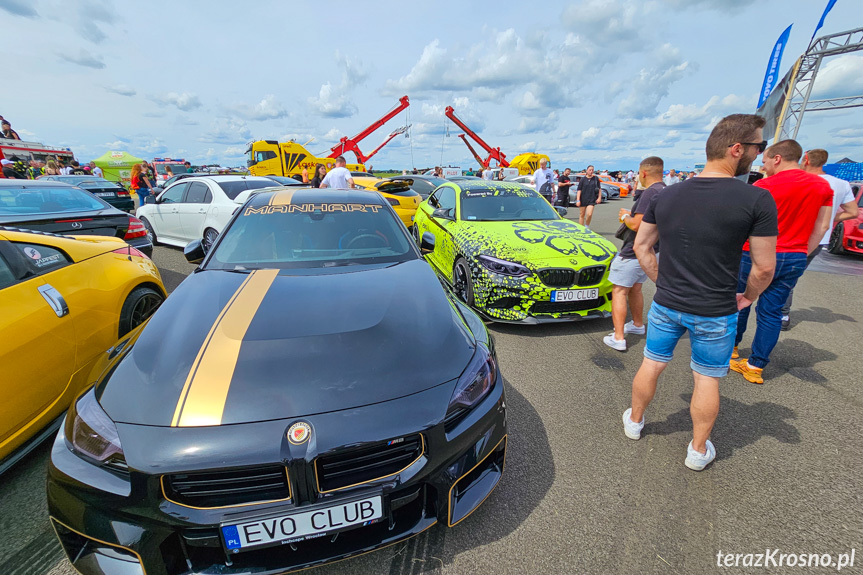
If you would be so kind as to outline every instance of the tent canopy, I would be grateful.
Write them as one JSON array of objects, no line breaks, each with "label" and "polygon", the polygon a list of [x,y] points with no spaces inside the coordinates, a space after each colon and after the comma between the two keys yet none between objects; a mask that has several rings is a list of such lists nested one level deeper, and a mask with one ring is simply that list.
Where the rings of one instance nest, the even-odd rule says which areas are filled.
[{"label": "tent canopy", "polygon": [[130,184],[130,175],[131,169],[134,164],[143,162],[144,160],[136,157],[124,151],[109,151],[102,156],[94,160],[95,165],[103,170],[103,176],[108,180],[120,182],[126,184]]}]

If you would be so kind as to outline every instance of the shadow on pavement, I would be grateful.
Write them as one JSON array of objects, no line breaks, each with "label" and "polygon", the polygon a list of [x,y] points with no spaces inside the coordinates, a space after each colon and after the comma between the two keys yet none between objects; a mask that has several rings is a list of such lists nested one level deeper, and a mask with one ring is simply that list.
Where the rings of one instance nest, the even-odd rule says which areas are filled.
[{"label": "shadow on pavement", "polygon": [[[771,362],[764,371],[764,379],[767,383],[787,373],[799,379],[812,383],[823,384],[828,382],[827,378],[815,369],[816,363],[834,361],[839,357],[835,353],[815,347],[810,343],[793,339],[780,339],[771,356]],[[740,357],[748,357],[742,349]]]},{"label": "shadow on pavement", "polygon": [[399,546],[392,558],[389,571],[391,575],[439,572],[444,566],[452,564],[458,555],[470,549],[487,545],[508,536],[522,524],[545,497],[554,482],[555,466],[545,427],[538,413],[522,394],[506,382],[508,430],[508,444],[504,477],[486,501],[470,516],[457,526],[449,528],[441,524]]},{"label": "shadow on pavement", "polygon": [[820,307],[814,307],[807,309],[796,309],[791,312],[791,328],[803,322],[810,322],[828,324],[840,321],[844,321],[857,323],[857,320],[850,316],[844,314],[834,313],[831,309]]},{"label": "shadow on pavement", "polygon": [[498,332],[516,336],[537,337],[541,338],[545,337],[564,336],[583,334],[598,334],[607,335],[613,327],[611,318],[593,318],[589,319],[534,325],[511,324],[491,322],[485,322],[491,332]]},{"label": "shadow on pavement", "polygon": [[[784,420],[796,419],[796,413],[790,408],[771,402],[759,402],[752,405],[722,396],[720,400],[720,410],[711,437],[717,448],[717,461],[731,457],[736,450],[753,444],[763,437],[772,437],[782,443],[791,444],[801,443],[798,429]],[[692,423],[689,406],[670,415],[662,422],[649,422],[645,424],[642,435],[658,435],[662,436],[680,432],[691,433]],[[681,394],[681,398],[688,404],[691,399],[691,394]]]}]

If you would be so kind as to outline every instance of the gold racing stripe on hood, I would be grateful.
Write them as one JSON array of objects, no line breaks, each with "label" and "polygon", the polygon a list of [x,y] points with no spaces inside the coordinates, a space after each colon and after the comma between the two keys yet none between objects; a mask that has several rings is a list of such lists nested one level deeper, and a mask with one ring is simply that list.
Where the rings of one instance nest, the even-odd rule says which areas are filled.
[{"label": "gold racing stripe on hood", "polygon": [[291,205],[292,196],[294,195],[294,190],[288,190],[274,193],[270,200],[269,205]]},{"label": "gold racing stripe on hood", "polygon": [[222,310],[204,341],[191,368],[176,408],[171,427],[213,426],[221,424],[221,420],[242,343],[249,326],[278,273],[277,269],[252,271]]}]

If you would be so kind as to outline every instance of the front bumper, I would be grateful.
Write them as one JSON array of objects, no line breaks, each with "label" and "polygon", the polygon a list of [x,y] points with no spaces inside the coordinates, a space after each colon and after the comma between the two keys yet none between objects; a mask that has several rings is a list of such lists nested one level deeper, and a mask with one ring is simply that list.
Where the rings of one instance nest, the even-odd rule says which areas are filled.
[{"label": "front bumper", "polygon": [[[607,318],[611,316],[611,300],[612,284],[608,281],[609,265],[604,263],[606,269],[600,281],[591,285],[574,285],[567,287],[548,287],[534,274],[527,278],[514,279],[492,273],[476,263],[472,268],[474,283],[474,298],[476,310],[488,320],[504,323],[529,324],[554,323],[590,319]],[[567,303],[555,303],[551,301],[552,291],[562,290],[594,289],[598,289],[598,297],[587,301]]]},{"label": "front bumper", "polygon": [[[57,534],[71,562],[83,575],[135,574],[158,575],[203,574],[238,575],[242,573],[275,574],[357,555],[401,541],[442,522],[451,526],[463,520],[485,500],[502,477],[506,447],[505,399],[501,374],[487,397],[447,432],[441,411],[448,403],[452,388],[448,384],[402,399],[359,409],[304,418],[315,430],[304,455],[288,461],[279,458],[285,447],[261,445],[260,437],[281,437],[296,419],[235,426],[175,429],[118,425],[131,472],[126,476],[92,465],[68,450],[62,427],[53,446],[47,487],[49,512]],[[219,535],[219,525],[269,515],[326,507],[370,493],[383,495],[384,517],[380,522],[292,544],[228,553]],[[167,500],[160,479],[165,474],[200,471],[227,465],[233,467],[284,461],[292,488],[292,500],[221,508],[193,508]],[[398,474],[322,494],[315,478],[302,472],[317,456],[347,442],[354,446],[419,432],[425,441],[422,456]],[[335,444],[331,429],[350,430],[350,437]],[[180,456],[191,444],[201,447],[202,456]],[[418,428],[416,422],[436,422]],[[392,422],[382,430],[381,421]]]}]

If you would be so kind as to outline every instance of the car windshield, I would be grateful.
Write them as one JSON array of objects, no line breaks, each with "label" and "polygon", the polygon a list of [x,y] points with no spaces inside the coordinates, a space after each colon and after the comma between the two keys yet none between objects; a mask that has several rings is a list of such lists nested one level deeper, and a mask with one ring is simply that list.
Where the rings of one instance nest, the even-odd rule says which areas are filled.
[{"label": "car windshield", "polygon": [[185,172],[185,168],[184,164],[176,163],[178,164],[160,164],[156,163],[155,166],[157,173],[161,175],[167,175],[166,167],[170,166],[173,173],[178,173]]},{"label": "car windshield", "polygon": [[13,215],[28,215],[52,213],[61,213],[82,212],[106,209],[111,206],[85,192],[75,188],[60,187],[54,188],[12,188],[0,187],[0,216]]},{"label": "car windshield", "polygon": [[236,198],[240,193],[249,189],[257,189],[269,187],[274,187],[274,181],[269,179],[264,179],[260,180],[245,180],[219,181],[218,184],[227,196],[232,200]]},{"label": "car windshield", "polygon": [[511,221],[534,220],[554,220],[560,218],[550,204],[532,189],[520,186],[518,189],[512,188],[503,189],[499,187],[477,188],[463,191],[461,195],[461,219],[468,221]]},{"label": "car windshield", "polygon": [[282,176],[268,175],[267,178],[284,185],[294,185],[301,184],[302,182],[293,178],[289,177]]},{"label": "car windshield", "polygon": [[96,176],[70,176],[66,177],[59,178],[56,180],[64,183],[77,186],[85,182],[104,182],[105,180]]},{"label": "car windshield", "polygon": [[206,264],[206,269],[248,270],[262,268],[323,268],[362,264],[394,263],[417,258],[416,252],[411,248],[410,239],[389,209],[379,204],[363,204],[319,203],[315,204],[292,204],[288,206],[246,206],[226,231]]},{"label": "car windshield", "polygon": [[77,183],[76,186],[84,189],[97,188],[113,188],[118,187],[117,183],[102,179],[94,178],[95,179],[84,180]]}]

